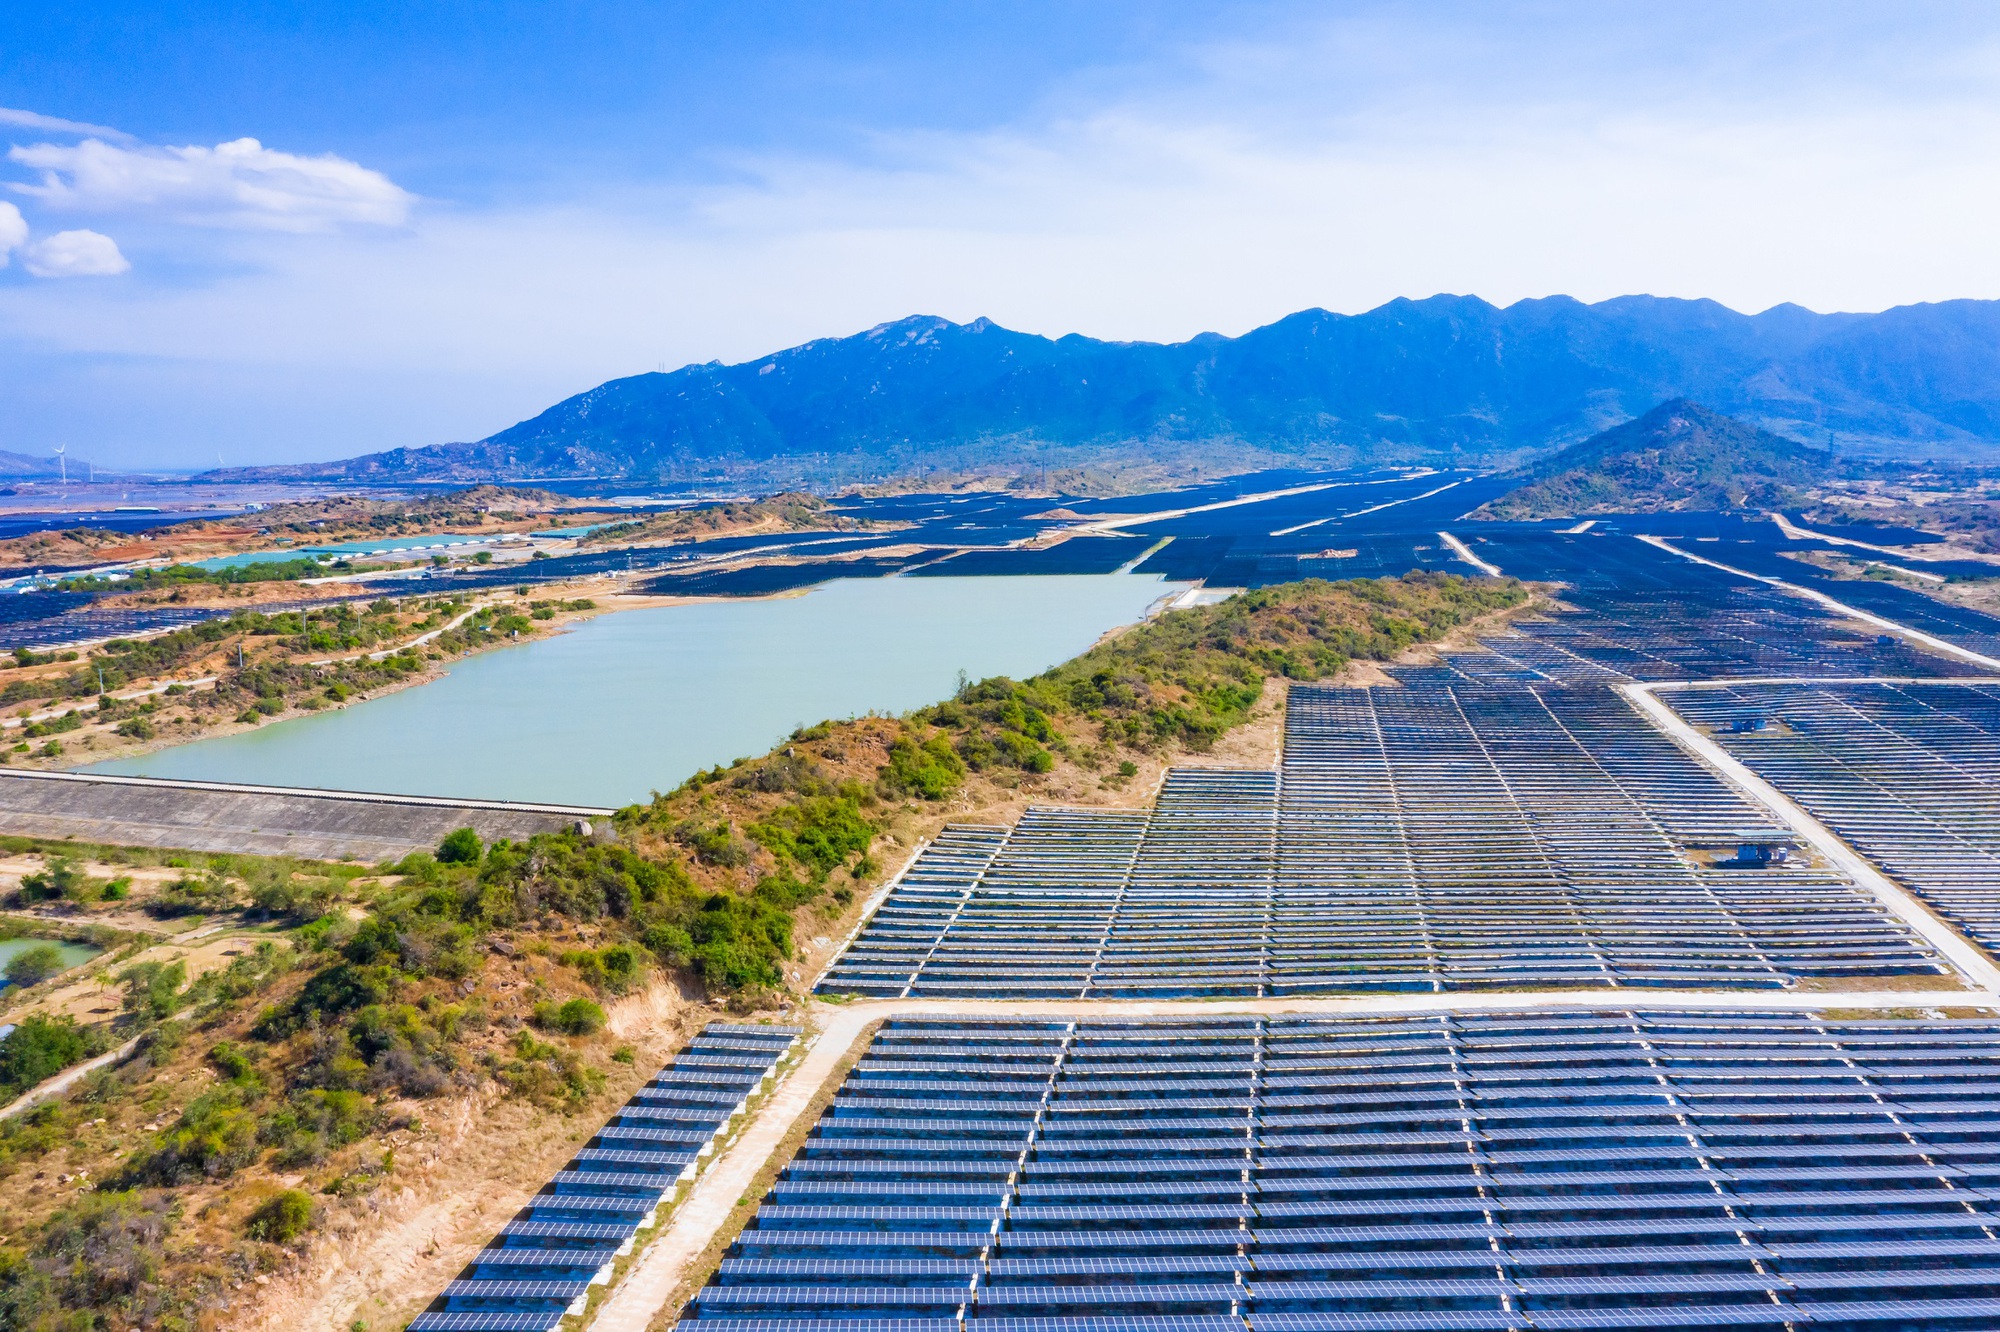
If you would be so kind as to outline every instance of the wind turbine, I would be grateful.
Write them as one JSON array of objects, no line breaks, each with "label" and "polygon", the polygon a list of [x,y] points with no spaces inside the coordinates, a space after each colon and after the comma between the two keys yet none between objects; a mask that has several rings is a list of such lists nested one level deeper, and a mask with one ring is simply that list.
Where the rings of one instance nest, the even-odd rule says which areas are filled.
[{"label": "wind turbine", "polygon": [[67,485],[66,464],[65,455],[67,446],[66,442],[56,446],[55,450],[61,472],[61,482],[65,490]]}]

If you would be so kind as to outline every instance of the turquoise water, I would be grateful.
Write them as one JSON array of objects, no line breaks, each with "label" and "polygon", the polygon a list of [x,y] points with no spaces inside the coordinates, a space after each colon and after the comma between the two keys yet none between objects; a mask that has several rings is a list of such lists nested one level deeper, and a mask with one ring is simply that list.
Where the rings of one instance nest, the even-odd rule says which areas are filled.
[{"label": "turquoise water", "polygon": [[493,533],[482,535],[431,535],[363,540],[313,547],[314,553],[340,555],[386,553],[472,544],[486,544],[514,534]]},{"label": "turquoise water", "polygon": [[190,567],[212,570],[235,568],[257,563],[289,561],[318,556],[321,552],[315,549],[297,548],[286,548],[277,550],[259,551],[188,562]]},{"label": "turquoise water", "polygon": [[94,766],[91,771],[310,787],[619,806],[674,787],[700,768],[765,751],[801,724],[874,712],[902,712],[949,696],[961,669],[972,677],[1030,675],[1086,650],[1105,630],[1137,620],[1154,600],[1178,588],[1149,575],[896,579],[839,580],[796,598],[707,602],[603,615],[561,635],[458,660],[442,680],[341,709]]},{"label": "turquoise water", "polygon": [[213,558],[191,562],[193,567],[208,569],[232,568],[260,562],[277,562],[312,557],[395,553],[401,551],[432,550],[471,544],[481,544],[498,539],[498,534],[483,536],[461,535],[437,535],[366,540],[308,547],[288,547]]},{"label": "turquoise water", "polygon": [[640,514],[630,518],[531,532],[533,536],[547,538],[572,539],[625,522],[642,520],[649,515]]},{"label": "turquoise water", "polygon": [[89,945],[56,940],[23,937],[11,939],[0,940],[0,989],[5,987],[4,975],[7,967],[14,956],[35,946],[52,943],[62,955],[67,969],[80,965],[98,955],[102,950]]}]

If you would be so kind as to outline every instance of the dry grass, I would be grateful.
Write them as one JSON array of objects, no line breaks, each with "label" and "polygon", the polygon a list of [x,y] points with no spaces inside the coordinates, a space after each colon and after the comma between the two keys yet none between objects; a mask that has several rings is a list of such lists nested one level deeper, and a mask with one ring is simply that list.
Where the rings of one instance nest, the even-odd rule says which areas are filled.
[{"label": "dry grass", "polygon": [[1975,988],[1956,974],[1904,974],[1900,975],[1801,978],[1792,986],[1794,990],[1812,992],[1904,992],[1937,993],[1968,990]]}]

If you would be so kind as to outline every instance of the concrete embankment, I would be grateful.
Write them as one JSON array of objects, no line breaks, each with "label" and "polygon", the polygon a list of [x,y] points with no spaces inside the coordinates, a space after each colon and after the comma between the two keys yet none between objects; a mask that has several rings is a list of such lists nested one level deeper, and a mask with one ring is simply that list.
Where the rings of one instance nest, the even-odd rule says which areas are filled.
[{"label": "concrete embankment", "polygon": [[471,826],[485,839],[520,838],[608,816],[605,809],[496,801],[481,801],[58,772],[0,771],[0,833],[132,846],[376,861],[435,847],[445,834],[459,827]]}]

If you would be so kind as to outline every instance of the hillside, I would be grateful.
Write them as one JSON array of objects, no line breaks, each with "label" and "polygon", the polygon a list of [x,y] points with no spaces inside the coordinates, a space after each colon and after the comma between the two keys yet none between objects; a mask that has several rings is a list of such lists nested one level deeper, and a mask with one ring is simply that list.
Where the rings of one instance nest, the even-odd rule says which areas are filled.
[{"label": "hillside", "polygon": [[[0,480],[53,479],[64,474],[64,462],[53,456],[41,457],[0,449]],[[71,455],[67,460],[67,475],[80,479],[91,473],[92,463]]]},{"label": "hillside", "polygon": [[1559,296],[1498,308],[1474,297],[1436,296],[1350,316],[1310,309],[1234,338],[1208,333],[1178,344],[1106,342],[1075,335],[1053,339],[974,322],[915,316],[848,337],[822,339],[738,365],[711,363],[609,381],[479,442],[401,449],[332,463],[211,473],[216,478],[389,482],[592,476],[678,480],[724,475],[829,483],[1004,462],[1027,467],[1077,465],[1109,458],[1222,457],[1250,463],[1289,459],[1490,464],[1583,439],[1666,398],[1688,396],[1763,425],[1856,451],[1931,456],[2000,443],[2000,302],[1960,301],[1863,314],[1816,314],[1792,305],[1744,316],[1713,302],[1631,296],[1590,305]]},{"label": "hillside", "polygon": [[1800,489],[1830,478],[1837,466],[1832,454],[1791,441],[1683,398],[1665,402],[1640,417],[1556,453],[1521,473],[1525,484],[1482,507],[1477,517],[1520,520],[1625,512],[1700,511],[1777,507],[1794,502]]}]

